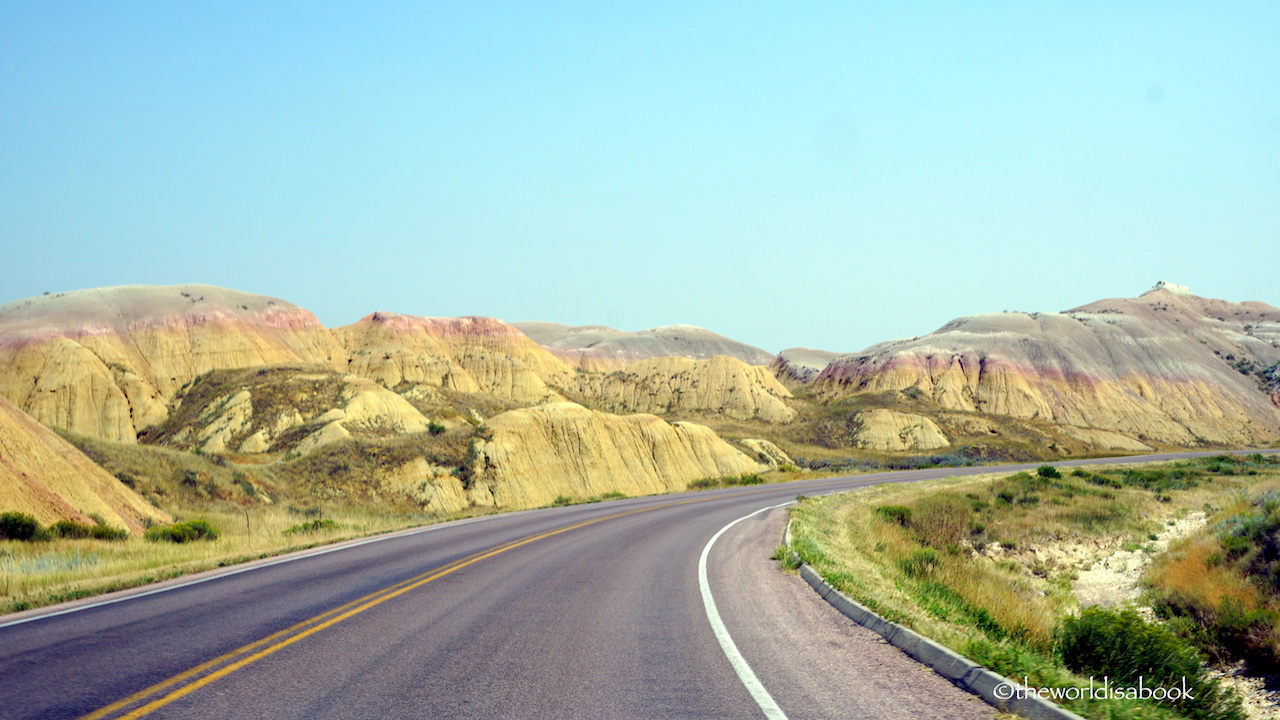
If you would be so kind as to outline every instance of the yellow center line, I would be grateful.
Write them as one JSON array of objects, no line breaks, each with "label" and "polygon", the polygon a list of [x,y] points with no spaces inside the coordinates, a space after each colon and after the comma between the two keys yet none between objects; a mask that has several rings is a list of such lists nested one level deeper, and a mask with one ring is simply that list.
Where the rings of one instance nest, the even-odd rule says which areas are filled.
[{"label": "yellow center line", "polygon": [[[478,552],[356,599],[217,657],[84,716],[79,720],[96,720],[160,694],[192,678],[201,677],[119,717],[119,720],[136,720],[226,676],[320,631],[328,628],[385,602],[477,562],[549,537],[605,521],[645,512],[724,498],[716,496],[674,502],[612,514],[522,538]],[[776,491],[776,487],[743,492],[740,496]]]}]

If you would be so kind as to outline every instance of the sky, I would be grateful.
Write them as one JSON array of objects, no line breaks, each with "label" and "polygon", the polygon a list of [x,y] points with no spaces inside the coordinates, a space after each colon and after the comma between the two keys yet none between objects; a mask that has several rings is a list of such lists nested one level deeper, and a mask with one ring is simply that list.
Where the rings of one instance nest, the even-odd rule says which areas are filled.
[{"label": "sky", "polygon": [[336,328],[377,310],[429,316],[475,315],[640,329],[681,323],[698,325],[773,352],[799,345],[849,353],[881,340],[927,334],[958,315],[1007,310],[1059,311],[1107,297],[1136,297],[1160,279],[1185,284],[1201,296],[1280,303],[1280,2],[983,2],[975,3],[579,2],[5,2],[0,4],[0,303],[50,292],[114,285],[204,283],[284,298]]}]

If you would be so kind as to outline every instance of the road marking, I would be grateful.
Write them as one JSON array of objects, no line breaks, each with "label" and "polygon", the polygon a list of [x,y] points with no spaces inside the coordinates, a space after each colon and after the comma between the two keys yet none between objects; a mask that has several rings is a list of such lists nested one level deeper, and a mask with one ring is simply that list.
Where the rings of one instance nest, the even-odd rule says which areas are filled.
[{"label": "road marking", "polygon": [[[708,501],[778,491],[778,485],[772,485],[744,492],[725,493],[616,513],[516,540],[457,560],[417,576],[374,592],[208,661],[82,717],[81,720],[99,720],[114,712],[137,704],[204,673],[208,674],[120,717],[140,718],[190,693],[304,638],[400,595],[476,562],[541,539],[608,520],[649,511]],[[704,548],[699,565],[699,579],[705,607],[720,644],[744,683],[770,720],[787,720],[785,716],[742,657],[719,616],[706,579],[706,562],[711,546],[730,527],[757,514],[794,503],[790,501],[760,509],[728,524],[715,534]],[[231,570],[191,581],[1,624],[0,628],[168,591],[270,566],[380,541],[508,516],[502,515],[476,518],[364,539],[307,553]],[[862,478],[847,476],[812,481],[799,488],[808,491],[853,485],[854,487],[904,481],[887,479],[888,473],[875,473]],[[973,474],[985,470],[1017,470],[1019,466],[996,466],[991,468],[947,468],[955,475]],[[934,471],[906,471],[918,480],[929,479]],[[1131,458],[1113,458],[1096,462],[1125,463],[1139,461]],[[1186,454],[1190,456],[1213,454],[1205,452]],[[1083,464],[1076,461],[1056,464],[1063,465]]]},{"label": "road marking", "polygon": [[[656,510],[724,498],[724,495],[693,499],[641,508],[608,515],[517,539],[473,554],[362,597],[298,623],[286,629],[222,655],[81,717],[80,720],[99,720],[132,706],[137,706],[126,714],[115,716],[118,720],[137,720],[191,693],[305,638],[401,595],[477,562],[548,537],[609,520]],[[168,692],[162,696],[148,702],[149,698]],[[771,488],[763,488],[753,492],[765,492]]]},{"label": "road marking", "polygon": [[730,522],[713,535],[704,547],[699,560],[698,573],[699,585],[707,616],[717,639],[739,678],[769,720],[788,720],[786,716],[751,668],[732,639],[719,613],[710,589],[707,572],[707,561],[712,547],[721,535],[738,523],[764,512],[795,503],[795,500],[763,508]]}]

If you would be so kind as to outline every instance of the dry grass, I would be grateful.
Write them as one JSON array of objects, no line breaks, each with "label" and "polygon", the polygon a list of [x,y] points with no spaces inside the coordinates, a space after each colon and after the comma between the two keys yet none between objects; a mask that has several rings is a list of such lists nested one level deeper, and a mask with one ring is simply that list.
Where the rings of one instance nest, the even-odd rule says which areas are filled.
[{"label": "dry grass", "polygon": [[[1078,568],[1053,561],[1035,550],[1060,542],[1145,541],[1161,520],[1228,496],[1259,478],[1209,475],[1197,469],[1201,484],[1188,490],[1146,489],[1128,483],[1119,488],[1081,475],[1045,479],[1034,475],[998,473],[908,485],[884,485],[853,493],[805,500],[793,511],[793,535],[796,552],[838,588],[889,619],[905,624],[1009,676],[1027,676],[1038,686],[1070,686],[1083,681],[1064,670],[1054,652],[1054,633],[1061,619],[1078,609],[1070,588]],[[1180,549],[1186,560],[1167,564],[1168,580],[1202,593],[1232,596],[1245,590],[1244,584],[1218,573],[1203,573],[1206,553],[1188,544]],[[1125,703],[1074,707],[1077,712],[1094,717],[1178,717],[1170,711]],[[1089,472],[1121,483],[1132,466],[1091,466]]]},{"label": "dry grass", "polygon": [[1258,588],[1242,576],[1210,558],[1221,552],[1219,543],[1211,532],[1202,532],[1173,547],[1152,566],[1145,578],[1146,583],[1157,588],[1167,588],[1201,607],[1215,608],[1225,601],[1237,602],[1244,610],[1255,610],[1260,606]]},{"label": "dry grass", "polygon": [[285,530],[314,518],[304,514],[273,507],[248,509],[248,528],[245,511],[213,511],[194,514],[184,519],[205,519],[222,533],[218,540],[183,543],[152,542],[136,537],[118,542],[61,539],[44,542],[0,541],[0,612],[9,612],[151,583],[156,581],[356,537],[383,533],[446,518],[382,515],[348,509],[327,510],[324,517],[337,522],[337,527],[314,532],[285,534]]}]

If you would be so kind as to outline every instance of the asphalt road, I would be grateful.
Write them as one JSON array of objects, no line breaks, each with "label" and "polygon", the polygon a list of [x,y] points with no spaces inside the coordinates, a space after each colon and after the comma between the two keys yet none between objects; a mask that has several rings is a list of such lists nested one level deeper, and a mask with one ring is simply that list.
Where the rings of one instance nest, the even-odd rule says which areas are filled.
[{"label": "asphalt road", "polygon": [[[720,531],[738,519],[803,494],[820,494],[871,485],[990,471],[990,467],[899,472],[653,497],[508,514],[436,526],[214,575],[160,592],[135,591],[0,619],[0,718],[333,718],[551,718],[558,719],[991,717],[991,710],[829,609],[801,581],[778,572],[768,557],[780,540],[783,510],[765,511]],[[717,541],[706,554],[706,583],[722,625],[739,656],[736,662],[714,630],[699,578],[699,561],[713,536]]]}]

